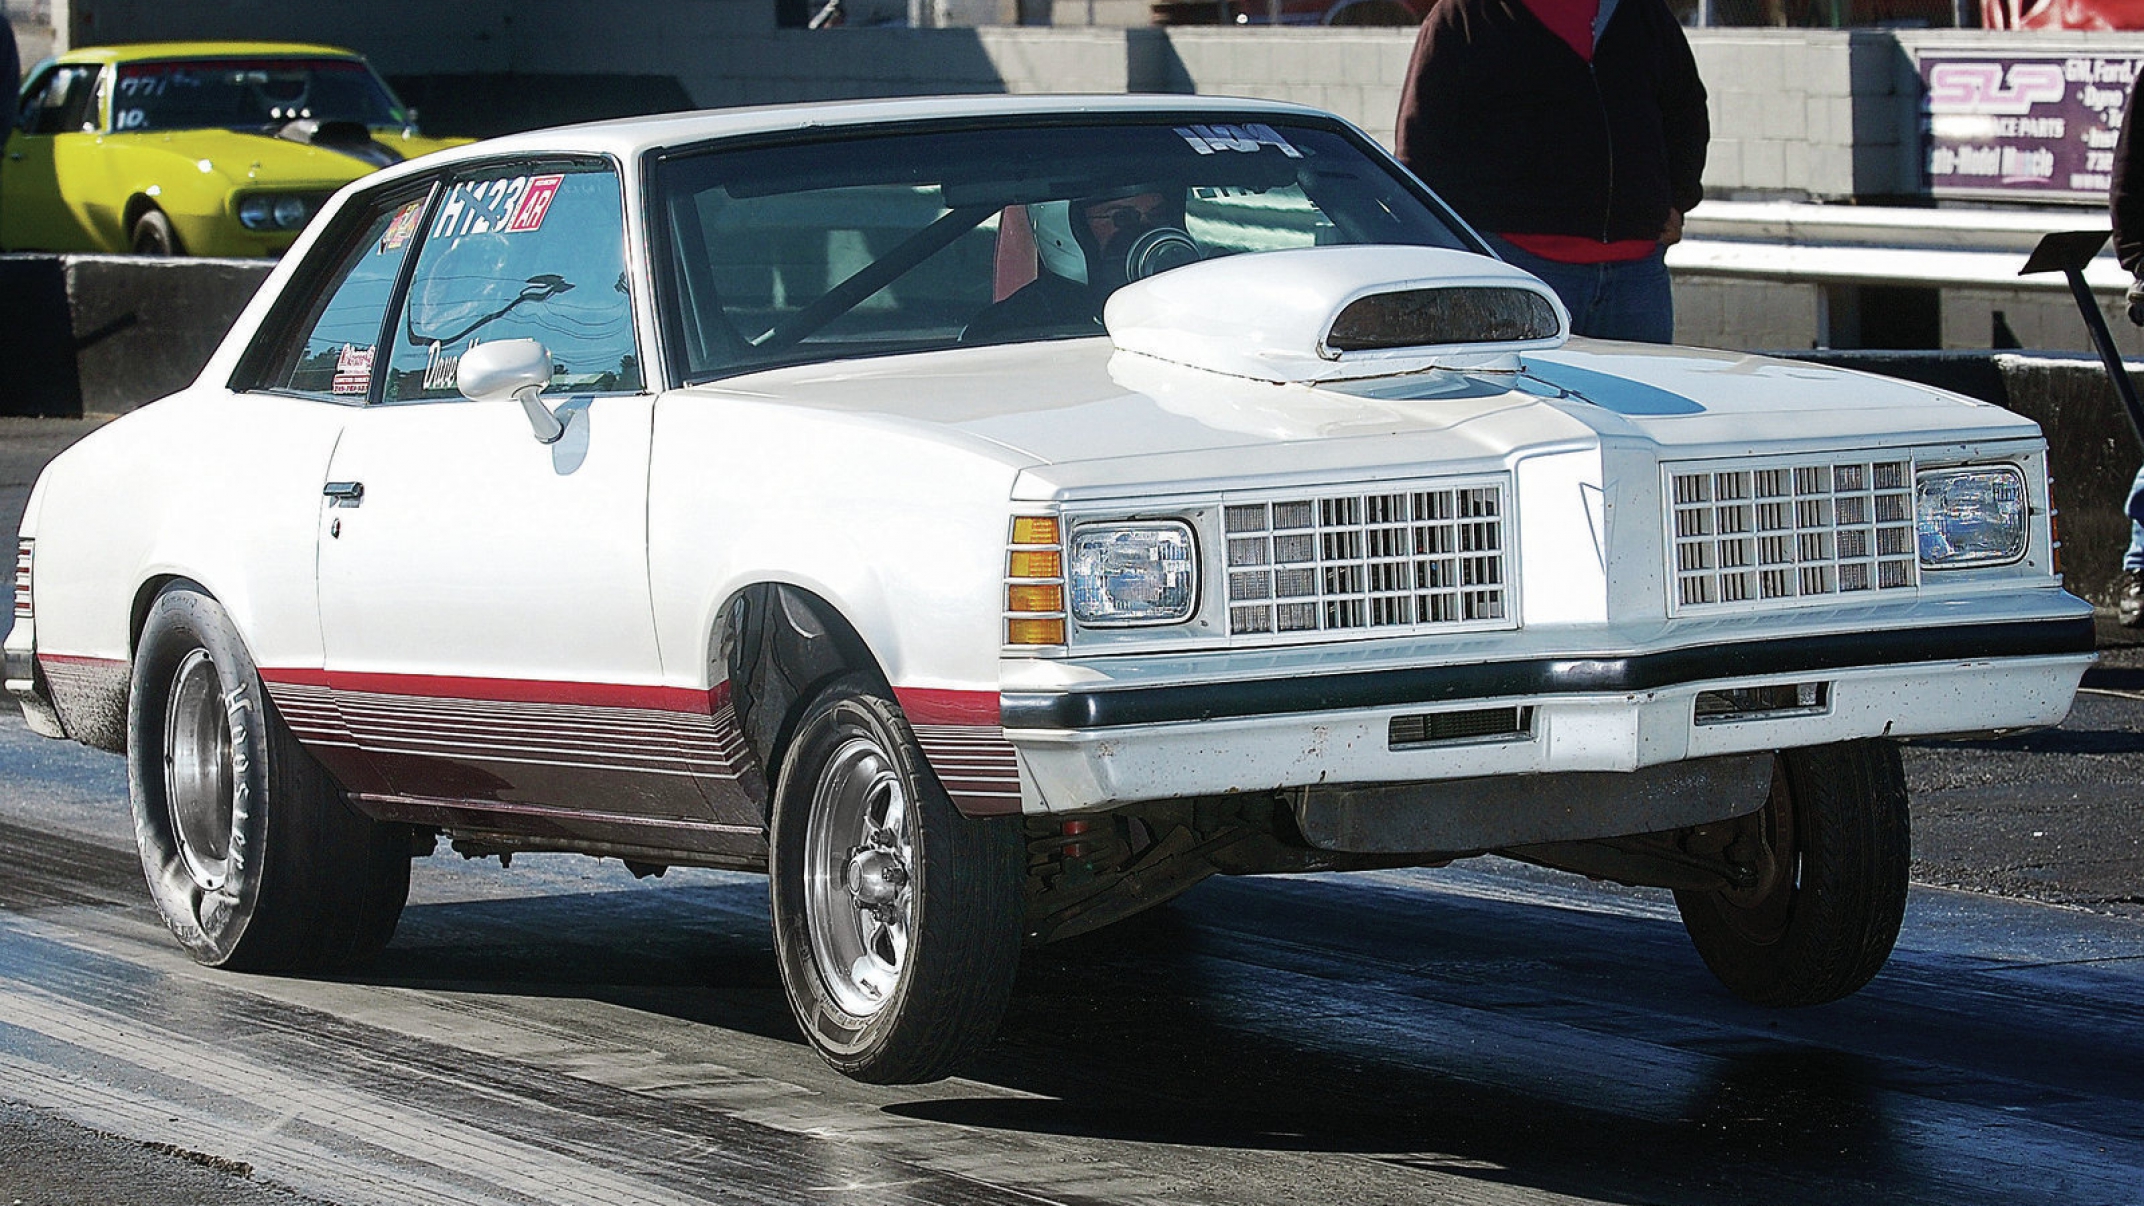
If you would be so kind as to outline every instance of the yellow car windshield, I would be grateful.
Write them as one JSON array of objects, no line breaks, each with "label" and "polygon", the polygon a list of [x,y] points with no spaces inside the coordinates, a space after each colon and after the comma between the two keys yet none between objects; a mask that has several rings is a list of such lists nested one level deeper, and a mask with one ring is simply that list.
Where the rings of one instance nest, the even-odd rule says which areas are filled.
[{"label": "yellow car windshield", "polygon": [[134,62],[119,65],[112,126],[119,132],[213,128],[242,129],[271,127],[302,119],[359,123],[368,126],[404,125],[404,113],[365,63],[349,59],[237,58]]}]

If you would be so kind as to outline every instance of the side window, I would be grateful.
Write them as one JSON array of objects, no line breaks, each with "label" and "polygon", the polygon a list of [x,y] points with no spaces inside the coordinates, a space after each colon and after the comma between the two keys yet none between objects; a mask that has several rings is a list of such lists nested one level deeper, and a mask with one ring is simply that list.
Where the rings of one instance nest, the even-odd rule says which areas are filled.
[{"label": "side window", "polygon": [[92,66],[62,65],[51,70],[40,83],[26,93],[18,121],[19,128],[26,134],[45,135],[80,132],[92,118],[91,102],[99,68]]},{"label": "side window", "polygon": [[302,333],[295,350],[264,382],[267,388],[350,401],[362,401],[371,387],[376,345],[397,277],[421,224],[425,201],[421,196],[381,207],[373,215],[317,299],[308,319],[297,326]]},{"label": "side window", "polygon": [[625,263],[624,229],[618,178],[612,171],[598,169],[516,174],[503,172],[454,182],[434,205],[402,312],[393,321],[384,397],[389,401],[457,399],[456,366],[471,346],[498,339],[535,338],[549,351],[555,371],[547,393],[638,392],[643,386]]}]

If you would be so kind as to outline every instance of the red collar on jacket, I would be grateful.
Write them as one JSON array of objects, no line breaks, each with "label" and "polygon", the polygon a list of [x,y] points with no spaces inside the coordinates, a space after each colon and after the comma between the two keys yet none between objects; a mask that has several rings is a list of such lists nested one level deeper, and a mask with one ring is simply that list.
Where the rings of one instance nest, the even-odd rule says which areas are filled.
[{"label": "red collar on jacket", "polygon": [[1552,32],[1569,45],[1585,61],[1592,62],[1595,47],[1594,23],[1600,10],[1599,0],[1522,0],[1526,8]]}]

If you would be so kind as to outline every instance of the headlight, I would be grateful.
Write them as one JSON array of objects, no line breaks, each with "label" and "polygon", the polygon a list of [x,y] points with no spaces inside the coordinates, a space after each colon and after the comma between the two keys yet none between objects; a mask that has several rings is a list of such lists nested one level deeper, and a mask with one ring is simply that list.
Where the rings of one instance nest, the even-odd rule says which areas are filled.
[{"label": "headlight", "polygon": [[1189,525],[1177,522],[1087,525],[1073,530],[1067,575],[1072,613],[1078,622],[1092,626],[1125,626],[1176,623],[1190,618],[1196,605],[1197,577],[1195,550]]},{"label": "headlight", "polygon": [[291,195],[255,194],[241,198],[236,209],[238,220],[248,229],[258,231],[281,231],[294,230],[303,226],[309,215],[305,198]]},{"label": "headlight", "polygon": [[2023,557],[2027,546],[2029,508],[2023,473],[2011,466],[1929,471],[1918,475],[1916,483],[1916,512],[1920,565],[1934,570],[2009,563]]},{"label": "headlight", "polygon": [[237,215],[242,225],[253,230],[271,229],[274,221],[273,214],[274,199],[264,195],[252,195],[240,199],[237,208]]}]

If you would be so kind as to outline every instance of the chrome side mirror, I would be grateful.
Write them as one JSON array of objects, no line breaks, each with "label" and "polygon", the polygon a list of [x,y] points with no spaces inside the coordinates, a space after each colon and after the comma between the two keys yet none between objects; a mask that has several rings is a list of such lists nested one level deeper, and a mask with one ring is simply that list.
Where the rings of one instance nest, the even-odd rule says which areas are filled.
[{"label": "chrome side mirror", "polygon": [[552,361],[547,349],[537,340],[522,338],[480,343],[463,352],[456,367],[456,387],[463,396],[476,401],[518,400],[527,416],[536,439],[545,445],[555,442],[564,434],[564,425],[541,400],[542,392],[552,379]]}]

